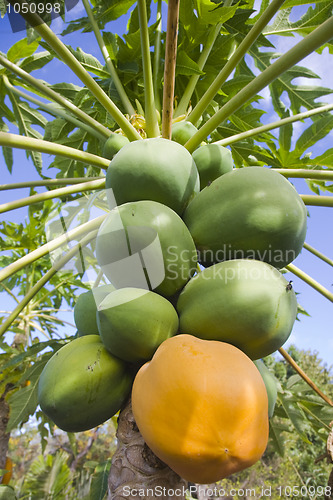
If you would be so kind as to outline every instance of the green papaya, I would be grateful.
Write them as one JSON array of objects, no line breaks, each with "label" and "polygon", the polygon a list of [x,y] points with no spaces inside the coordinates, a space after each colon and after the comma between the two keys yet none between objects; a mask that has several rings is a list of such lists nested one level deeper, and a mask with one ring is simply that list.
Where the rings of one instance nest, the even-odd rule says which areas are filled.
[{"label": "green papaya", "polygon": [[110,208],[114,208],[114,197],[117,205],[140,200],[152,200],[163,204],[171,208],[178,214],[182,214],[189,201],[199,190],[199,177],[197,169],[191,154],[180,144],[163,138],[151,138],[131,142],[124,146],[111,161],[106,174],[106,186]]},{"label": "green papaya", "polygon": [[200,183],[200,188],[201,190],[217,178],[233,169],[233,163],[231,151],[224,147],[214,143],[201,146],[194,151],[192,155],[199,173]]},{"label": "green papaya", "polygon": [[130,394],[132,382],[132,376],[129,372],[126,363],[110,354],[103,345],[98,335],[89,335],[74,339],[54,354],[45,365],[40,377],[38,387],[38,401],[43,412],[61,429],[68,432],[78,432],[88,430],[101,424],[118,412]]},{"label": "green papaya", "polygon": [[16,497],[14,489],[10,486],[6,485],[1,485],[0,483],[0,500],[16,500],[17,497]]},{"label": "green papaya", "polygon": [[156,349],[163,341],[177,333],[179,322],[177,312],[168,300],[153,292],[137,288],[124,288],[112,292],[102,301],[98,308],[97,315],[98,328],[101,339],[107,350],[119,358],[129,362],[143,362],[151,359]]},{"label": "green papaya", "polygon": [[184,286],[196,270],[197,258],[195,246],[189,231],[181,218],[169,207],[153,201],[142,200],[138,202],[127,203],[113,209],[103,222],[98,232],[96,243],[96,254],[99,265],[112,284],[117,288],[131,287],[149,289],[167,297],[173,295]]},{"label": "green papaya", "polygon": [[172,124],[172,128],[171,137],[172,141],[174,141],[182,145],[184,145],[198,130],[191,122],[185,121],[179,121],[181,122],[176,122]]},{"label": "green papaya", "polygon": [[180,321],[180,332],[194,335],[206,340],[218,340],[232,344],[240,349],[252,359],[257,359],[269,355],[283,345],[289,336],[296,318],[297,308],[296,296],[281,273],[275,268],[266,263],[260,261],[240,259],[222,262],[205,269],[189,281],[180,294],[177,305]]},{"label": "green papaya", "polygon": [[273,374],[266,366],[263,361],[259,359],[254,361],[254,362],[258,369],[262,377],[265,384],[268,398],[268,415],[270,419],[273,416],[276,402],[277,400],[277,383],[275,378]]},{"label": "green papaya", "polygon": [[116,133],[112,133],[108,139],[106,140],[104,144],[102,153],[103,157],[111,160],[114,156],[114,155],[118,153],[123,146],[129,143],[129,141],[126,137],[121,134]]},{"label": "green papaya", "polygon": [[307,210],[301,198],[290,182],[280,174],[270,169],[262,167],[249,167],[234,170],[225,174],[214,181],[195,196],[188,206],[184,214],[184,220],[192,235],[198,251],[199,262],[206,266],[214,263],[237,258],[245,259],[250,258],[264,261],[280,269],[294,260],[301,251],[306,236]]},{"label": "green papaya", "polygon": [[79,295],[79,296],[74,307],[74,321],[80,336],[95,334],[98,334],[96,315],[97,307],[100,302],[111,292],[116,288],[113,285],[109,284],[100,286]]}]

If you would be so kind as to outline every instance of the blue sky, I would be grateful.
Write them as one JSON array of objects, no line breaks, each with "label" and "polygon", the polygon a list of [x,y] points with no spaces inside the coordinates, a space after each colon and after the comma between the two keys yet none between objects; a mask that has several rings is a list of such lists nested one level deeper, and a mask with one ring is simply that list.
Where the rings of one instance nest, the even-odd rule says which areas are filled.
[{"label": "blue sky", "polygon": [[[297,278],[288,274],[286,279],[292,279],[295,291],[299,293],[298,300],[311,316],[300,316],[301,321],[296,322],[291,336],[285,347],[294,342],[299,348],[310,349],[319,353],[319,357],[329,365],[333,365],[332,305],[328,300]],[[332,258],[333,236],[333,208],[308,207],[309,211],[307,241],[311,245]],[[293,264],[305,271],[331,291],[333,282],[332,268],[312,255],[304,249]],[[1,155],[0,160],[1,183],[30,180],[38,178],[33,166],[26,160],[25,153],[21,151],[15,151],[13,175],[9,174]],[[331,88],[333,79],[333,57],[326,48],[320,57],[316,54],[308,56],[301,64],[313,70],[322,78],[321,82],[314,82]],[[38,76],[52,83],[64,81],[78,83],[77,79],[64,64],[56,60],[52,64],[52,71],[48,66],[39,72]],[[79,46],[83,50],[91,53],[102,62],[101,54],[92,34],[75,33],[66,37],[66,42],[75,48]],[[22,32],[13,34],[7,16],[0,20],[0,50],[5,53],[18,40],[25,36]],[[261,94],[265,98],[259,103],[267,113],[266,121],[274,121],[275,117],[270,103],[268,90],[264,90]],[[27,190],[1,191],[1,203],[28,195]],[[329,136],[311,149],[314,157],[332,146],[333,132]],[[289,37],[279,37],[276,47],[282,53],[289,49],[295,41]],[[118,21],[108,24],[108,30],[116,32],[120,34],[124,32],[125,26]],[[26,209],[20,209],[9,214],[8,219],[19,221],[25,217]],[[70,13],[71,18],[81,17],[85,13],[81,1]],[[304,180],[293,180],[299,193],[310,193]],[[52,28],[56,33],[60,33],[62,29],[61,19],[59,18],[52,22]],[[321,102],[333,102],[333,94],[320,99]],[[304,125],[297,123],[297,127],[300,131]],[[44,155],[46,164],[50,163],[49,159]],[[306,83],[298,78],[298,84]],[[72,319],[71,312],[66,319]]]}]

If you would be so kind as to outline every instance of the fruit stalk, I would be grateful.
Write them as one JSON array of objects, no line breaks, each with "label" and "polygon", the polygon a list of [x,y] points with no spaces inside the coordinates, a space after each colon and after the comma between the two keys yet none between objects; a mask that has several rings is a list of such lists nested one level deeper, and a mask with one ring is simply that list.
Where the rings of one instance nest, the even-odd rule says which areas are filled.
[{"label": "fruit stalk", "polygon": [[[182,492],[186,490],[187,482],[182,479],[165,464],[156,457],[146,444],[138,429],[134,419],[130,401],[119,414],[117,434],[118,447],[112,459],[111,471],[109,477],[109,493],[108,500],[115,500],[126,496],[130,500],[138,498],[134,495],[134,491],[145,491],[149,488],[155,495],[148,495],[151,500],[158,497],[158,492],[164,487],[165,491]],[[186,495],[168,495],[166,494],[162,496],[166,500],[184,500]],[[127,494],[133,491],[133,494]]]},{"label": "fruit stalk", "polygon": [[300,194],[301,198],[302,198],[305,205],[316,206],[333,207],[333,197],[329,196],[325,196],[311,195]]},{"label": "fruit stalk", "polygon": [[70,185],[83,183],[98,180],[104,179],[104,177],[78,177],[76,178],[50,179],[45,179],[36,181],[13,183],[4,184],[0,185],[0,191],[25,188],[43,186],[41,187],[47,186]]},{"label": "fruit stalk", "polygon": [[332,302],[333,302],[333,294],[322,285],[315,280],[310,276],[303,271],[292,264],[287,264],[286,269],[294,274],[320,293],[325,297]]},{"label": "fruit stalk", "polygon": [[305,242],[303,245],[304,248],[325,262],[332,266],[333,266],[333,260],[326,256],[322,253],[316,249]]}]

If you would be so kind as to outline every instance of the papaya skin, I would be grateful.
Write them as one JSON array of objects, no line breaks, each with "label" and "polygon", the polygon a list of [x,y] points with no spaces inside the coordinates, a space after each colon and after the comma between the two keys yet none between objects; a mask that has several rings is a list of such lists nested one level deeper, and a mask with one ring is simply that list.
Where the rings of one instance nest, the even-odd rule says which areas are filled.
[{"label": "papaya skin", "polygon": [[226,173],[232,171],[233,167],[233,162],[231,154],[231,151],[224,147],[217,144],[207,144],[196,149],[192,154],[192,156],[196,164],[199,173],[200,181],[200,190],[201,190],[217,178]]},{"label": "papaya skin", "polygon": [[185,211],[183,218],[191,233],[197,248],[200,263],[206,266],[223,261],[237,258],[262,260],[280,269],[284,267],[295,259],[302,249],[306,234],[307,210],[301,198],[290,182],[280,174],[270,169],[263,167],[247,167],[234,169],[215,180],[194,197]]},{"label": "papaya skin", "polygon": [[2,478],[0,482],[0,484],[4,485],[8,485],[11,479],[12,475],[13,467],[13,463],[10,457],[8,457],[6,458],[5,469],[6,471]]},{"label": "papaya skin", "polygon": [[175,122],[172,126],[171,140],[183,145],[198,131],[197,127],[190,122],[185,121],[181,121],[179,122]]},{"label": "papaya skin", "polygon": [[116,133],[112,133],[109,138],[105,141],[103,148],[103,152],[102,153],[103,157],[111,160],[120,150],[122,147],[129,143],[129,141],[126,137],[121,134]]},{"label": "papaya skin", "polygon": [[109,284],[100,286],[79,295],[74,306],[74,322],[79,332],[79,336],[90,335],[94,335],[98,334],[98,330],[96,318],[97,305],[112,291],[115,289],[113,285]]},{"label": "papaya skin", "polygon": [[205,341],[186,334],[173,337],[160,344],[151,361],[140,368],[135,378],[132,391],[132,403],[133,413],[140,432],[148,445],[156,455],[185,480],[201,484],[213,483],[254,464],[262,455],[266,448],[268,439],[268,405],[266,389],[259,372],[251,360],[242,352],[229,344],[213,341]]},{"label": "papaya skin", "polygon": [[[193,240],[183,220],[170,208],[157,202],[146,200],[136,202],[126,203],[112,210],[102,224],[97,235],[96,246],[96,252],[97,260],[104,273],[116,288],[133,287],[149,289],[166,297],[172,296],[185,285],[190,278],[195,273],[197,264],[197,254]],[[144,260],[149,281],[149,285],[142,271],[143,267],[139,258]],[[135,271],[129,267],[132,261],[136,264]]]},{"label": "papaya skin", "polygon": [[[143,200],[152,200],[163,204],[173,209],[177,214],[181,215],[192,197],[199,191],[199,177],[197,169],[191,154],[180,144],[163,138],[150,138],[132,142],[124,146],[111,161],[106,174],[106,189],[112,191],[118,206],[128,202]],[[110,210],[114,207],[114,197],[109,195]]]},{"label": "papaya skin", "polygon": [[287,289],[288,282],[278,270],[266,263],[260,261],[239,259],[220,263],[207,268],[190,280],[181,292],[177,304],[177,309],[180,319],[180,333],[188,333],[209,340],[218,340],[230,343],[242,350],[252,359],[258,359],[274,352],[285,343],[291,332],[297,315],[297,300],[294,290]]},{"label": "papaya skin", "polygon": [[46,364],[40,377],[38,388],[38,401],[45,414],[61,429],[68,432],[79,432],[93,428],[103,423],[117,413],[126,400],[130,392],[132,381],[132,377],[125,363],[111,355],[104,347],[98,335],[88,335],[75,339],[55,353]]},{"label": "papaya skin", "polygon": [[99,333],[103,343],[107,350],[119,358],[132,363],[147,361],[152,357],[157,348],[163,341],[177,333],[179,324],[177,312],[168,300],[153,292],[136,288],[125,288],[115,291],[108,295],[100,304],[97,313],[97,318]]}]

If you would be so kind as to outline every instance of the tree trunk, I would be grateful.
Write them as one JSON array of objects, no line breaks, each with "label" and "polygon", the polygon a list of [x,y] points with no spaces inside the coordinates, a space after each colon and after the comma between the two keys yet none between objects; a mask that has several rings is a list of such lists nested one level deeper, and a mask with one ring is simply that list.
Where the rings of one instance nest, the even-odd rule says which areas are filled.
[{"label": "tree trunk", "polygon": [[9,439],[10,434],[6,432],[7,425],[9,417],[9,407],[5,399],[6,391],[0,398],[0,469],[5,469],[6,459],[8,449],[8,445]]},{"label": "tree trunk", "polygon": [[185,494],[187,486],[187,482],[181,478],[164,463],[158,459],[148,447],[144,441],[139,431],[134,419],[130,401],[119,415],[117,435],[118,443],[118,447],[112,459],[112,463],[109,478],[109,491],[108,500],[120,500],[124,499],[129,500],[162,498],[166,500],[180,500],[185,499]]}]

